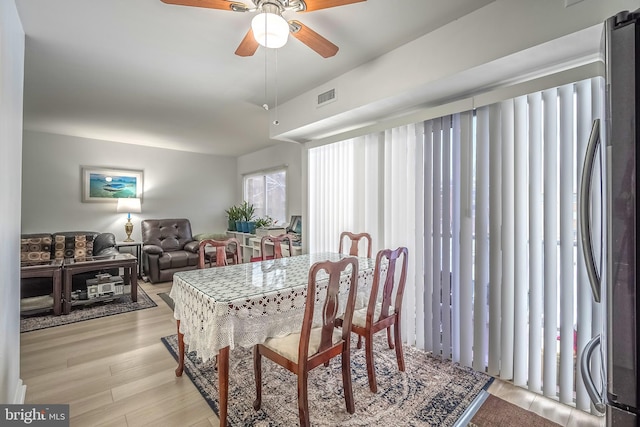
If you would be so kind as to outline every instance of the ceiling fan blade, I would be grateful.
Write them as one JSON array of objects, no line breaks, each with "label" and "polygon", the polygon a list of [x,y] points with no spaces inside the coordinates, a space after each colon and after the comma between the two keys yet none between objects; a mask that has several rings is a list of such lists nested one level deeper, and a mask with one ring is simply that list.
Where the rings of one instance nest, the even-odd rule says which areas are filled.
[{"label": "ceiling fan blade", "polygon": [[294,29],[292,29],[291,34],[296,38],[319,54],[325,58],[332,57],[338,52],[339,48],[328,40],[298,21],[290,21],[290,23]]},{"label": "ceiling fan blade", "polygon": [[238,6],[241,8],[246,8],[245,4],[224,0],[160,0],[167,4],[198,7],[214,9],[229,10],[234,10],[234,5]]},{"label": "ceiling fan blade", "polygon": [[302,0],[302,3],[304,3],[304,7],[301,11],[305,12],[312,11],[329,8],[351,4],[365,1],[367,0]]},{"label": "ceiling fan blade", "polygon": [[243,39],[235,52],[236,55],[245,57],[254,55],[259,45],[255,38],[253,34],[253,29],[252,31],[251,27]]}]

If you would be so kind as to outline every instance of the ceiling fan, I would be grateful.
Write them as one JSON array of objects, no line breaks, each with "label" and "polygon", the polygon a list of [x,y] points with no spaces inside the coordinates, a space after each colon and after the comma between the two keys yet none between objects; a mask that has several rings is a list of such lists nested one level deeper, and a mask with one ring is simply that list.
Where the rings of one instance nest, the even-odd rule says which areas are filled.
[{"label": "ceiling fan", "polygon": [[307,12],[361,2],[367,0],[251,0],[253,4],[249,6],[243,3],[231,0],[160,0],[168,4],[216,9],[238,12],[255,12],[259,13],[252,19],[252,25],[235,52],[238,56],[252,56],[260,45],[274,48],[281,47],[285,44],[289,33],[306,45],[325,58],[336,55],[339,48],[334,44],[297,20],[286,21],[281,13],[290,11],[301,12]]}]

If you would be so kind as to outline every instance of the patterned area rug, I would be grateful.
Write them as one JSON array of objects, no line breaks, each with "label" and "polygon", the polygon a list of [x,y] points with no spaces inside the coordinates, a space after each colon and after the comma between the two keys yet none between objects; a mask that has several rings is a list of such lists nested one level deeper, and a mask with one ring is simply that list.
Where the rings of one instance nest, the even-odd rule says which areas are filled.
[{"label": "patterned area rug", "polygon": [[138,290],[138,302],[133,302],[128,294],[123,296],[118,300],[98,303],[82,307],[73,307],[69,315],[64,315],[56,316],[52,314],[46,314],[37,316],[21,317],[21,332],[26,332],[69,324],[97,318],[149,308],[158,306],[146,293],[139,285]]},{"label": "patterned area rug", "polygon": [[527,426],[552,427],[561,427],[560,425],[511,403],[490,394],[471,420],[469,427],[509,427],[514,425]]},{"label": "patterned area rug", "polygon": [[[493,380],[490,376],[430,356],[425,352],[409,347],[404,348],[406,372],[398,372],[395,350],[388,350],[385,334],[379,334],[374,346],[375,362],[379,392],[374,394],[369,390],[364,351],[354,348],[352,352],[352,377],[356,412],[352,415],[346,411],[343,394],[340,358],[334,358],[328,368],[318,367],[309,373],[308,383],[311,424],[315,426],[361,426],[384,425],[411,426],[452,426],[480,391],[487,388]],[[251,350],[239,348],[231,351],[229,363],[230,367],[228,419],[230,426],[287,426],[298,425],[296,376],[267,359],[263,359],[263,395],[261,411],[255,411],[252,405],[255,398],[255,385]],[[218,391],[217,376],[212,361],[203,364],[192,351],[185,360],[185,371],[214,411],[218,413]],[[177,335],[161,338],[175,359],[177,351]]]}]

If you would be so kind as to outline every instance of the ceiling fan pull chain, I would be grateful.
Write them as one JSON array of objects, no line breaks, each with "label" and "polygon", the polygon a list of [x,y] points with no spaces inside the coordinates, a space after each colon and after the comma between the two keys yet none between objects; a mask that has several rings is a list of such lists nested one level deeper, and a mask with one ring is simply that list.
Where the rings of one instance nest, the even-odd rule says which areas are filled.
[{"label": "ceiling fan pull chain", "polygon": [[278,114],[278,51],[276,48],[275,53],[275,106],[275,119],[273,123],[275,125],[279,125]]},{"label": "ceiling fan pull chain", "polygon": [[268,84],[268,49],[264,49],[264,59],[265,57],[264,66],[264,74],[265,78],[264,83],[264,101],[263,108],[268,111],[269,108],[268,103],[268,94],[267,90]]}]

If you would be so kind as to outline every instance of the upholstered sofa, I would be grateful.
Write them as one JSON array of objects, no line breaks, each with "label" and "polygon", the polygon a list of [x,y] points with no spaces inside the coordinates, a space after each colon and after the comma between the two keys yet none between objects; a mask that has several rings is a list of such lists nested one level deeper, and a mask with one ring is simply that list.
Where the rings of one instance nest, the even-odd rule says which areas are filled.
[{"label": "upholstered sofa", "polygon": [[198,262],[198,248],[199,242],[193,236],[190,221],[186,219],[148,219],[141,222],[143,267],[144,273],[152,283],[171,281],[175,272],[196,269]]},{"label": "upholstered sofa", "polygon": [[[103,233],[88,231],[73,231],[69,232],[41,233],[21,234],[20,263],[35,262],[56,259],[62,260],[66,258],[81,259],[94,256],[104,256],[118,254],[115,237],[112,233]],[[44,294],[51,287],[51,279],[34,278],[21,280],[21,298]],[[86,285],[86,280],[94,277],[99,271],[74,275],[72,289],[83,289]],[[118,270],[108,270],[111,275],[118,275]]]}]

